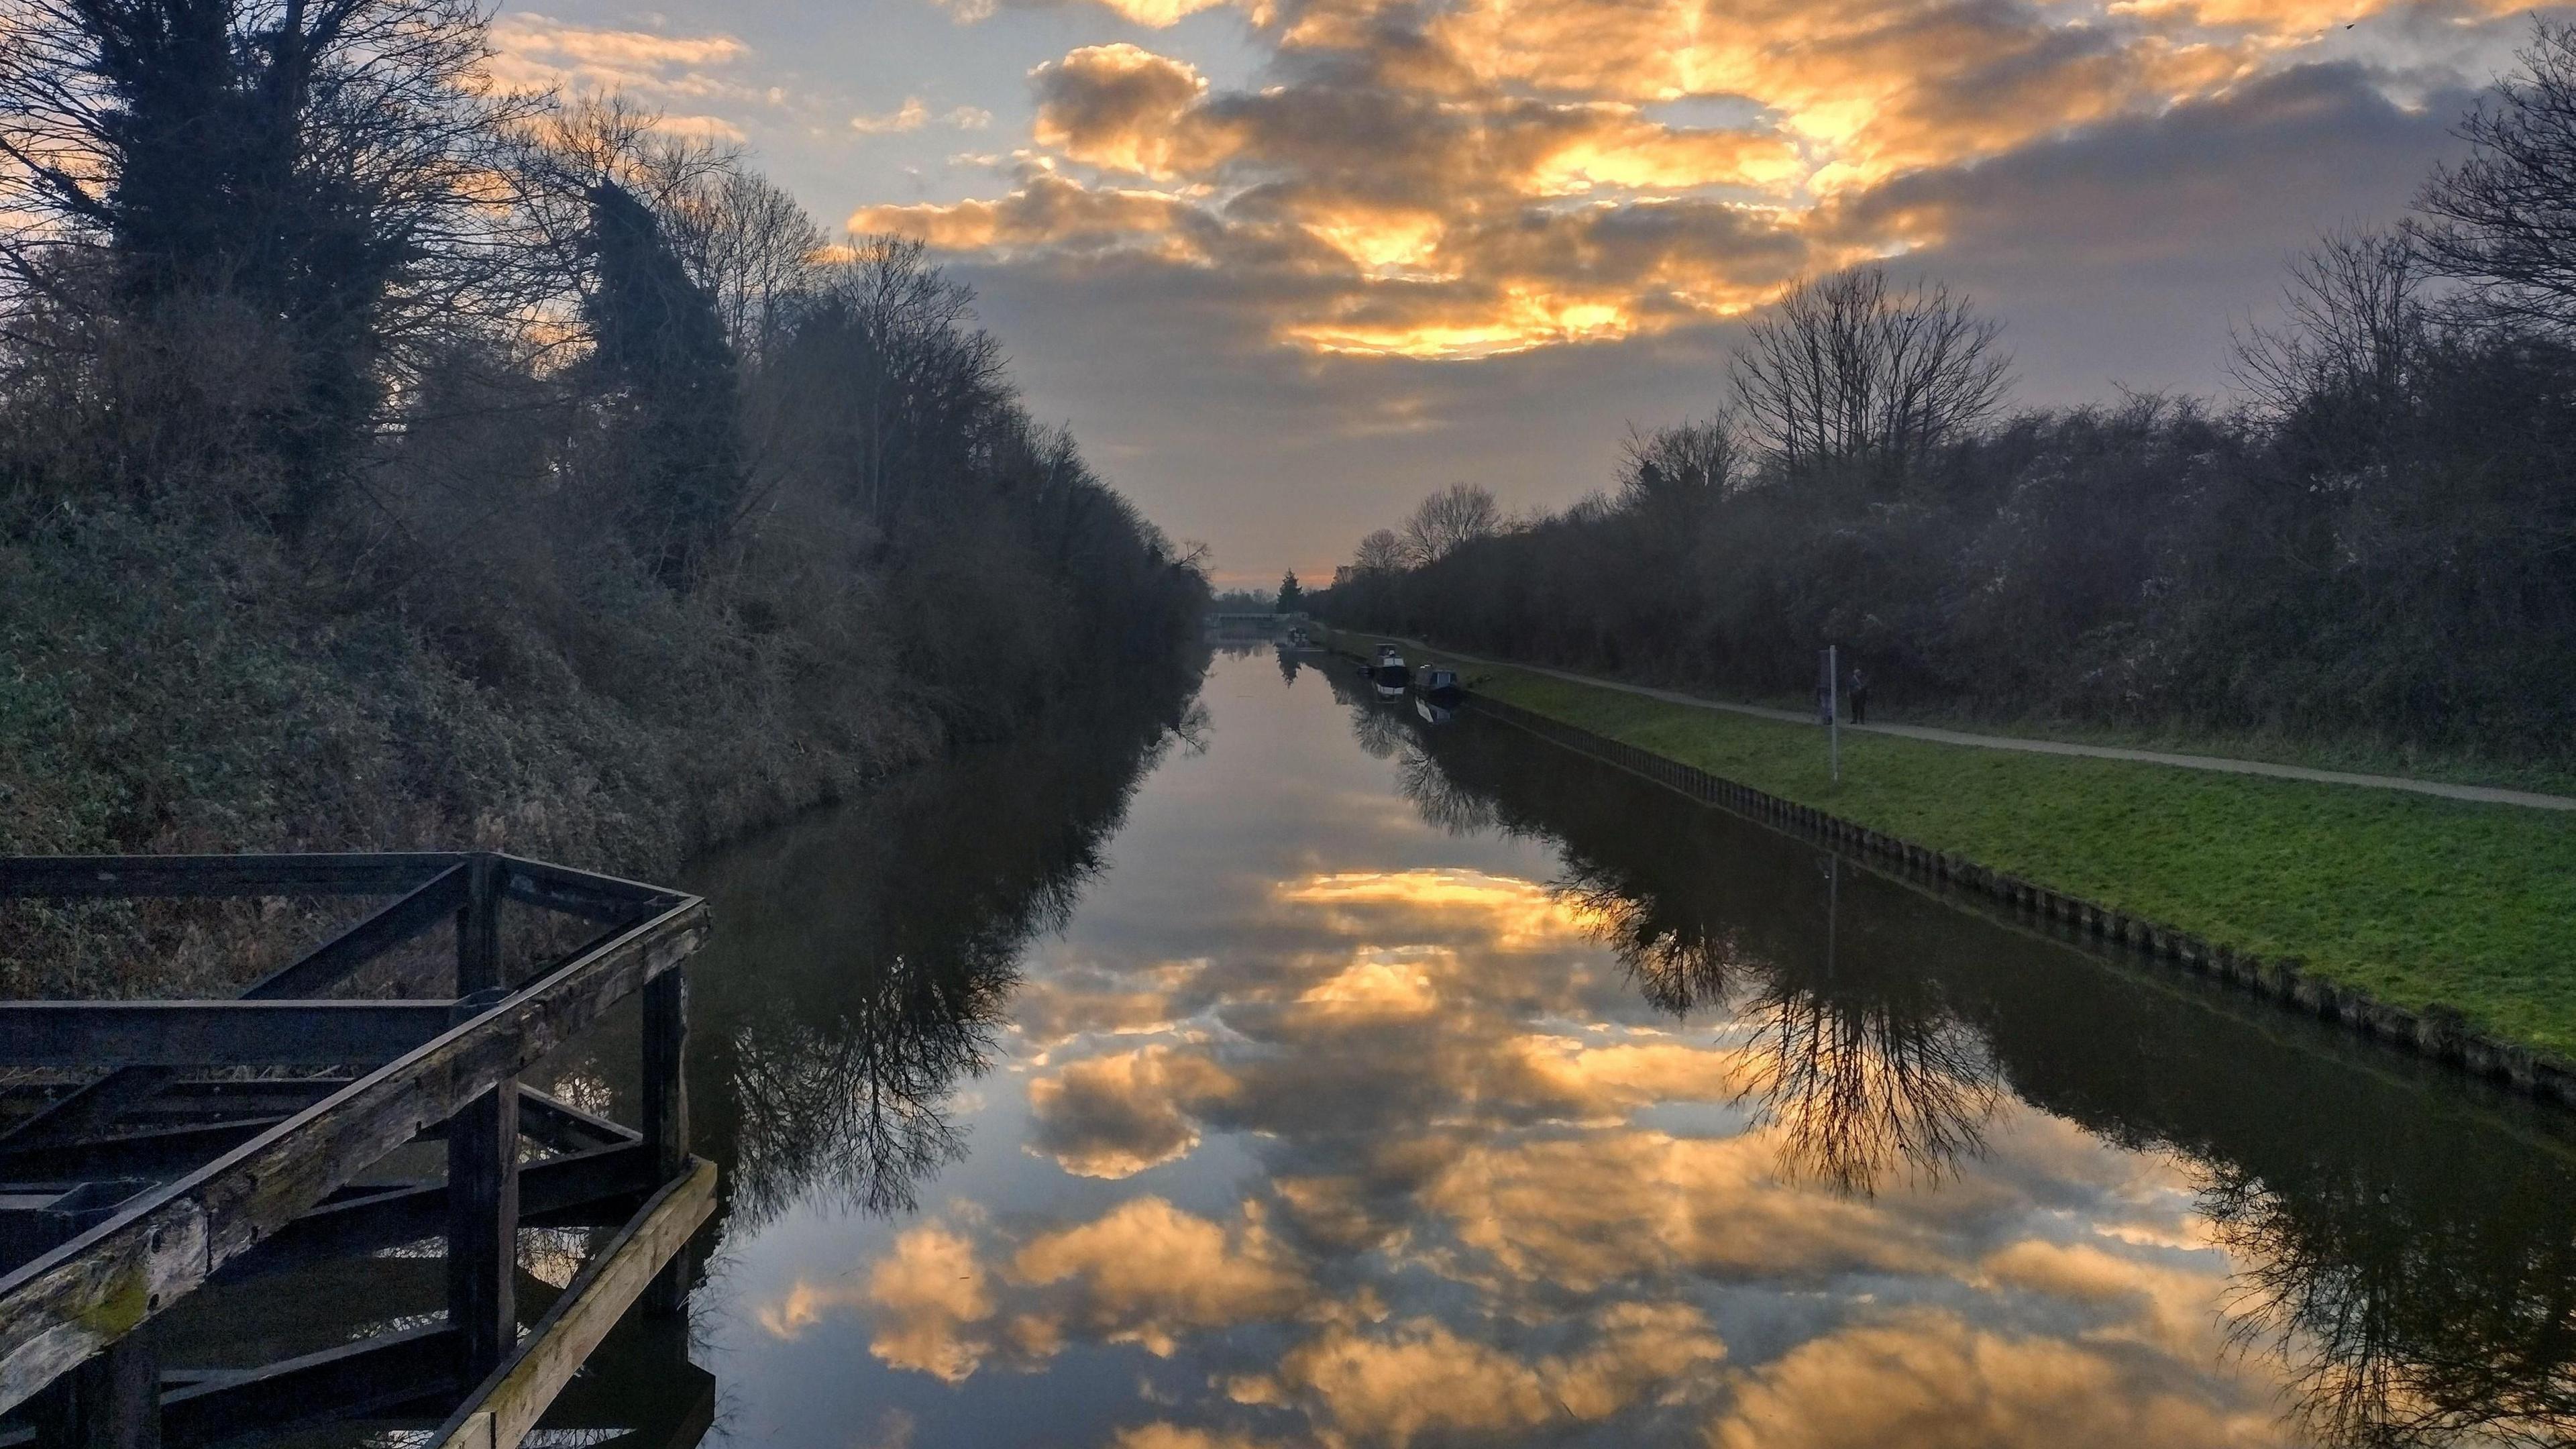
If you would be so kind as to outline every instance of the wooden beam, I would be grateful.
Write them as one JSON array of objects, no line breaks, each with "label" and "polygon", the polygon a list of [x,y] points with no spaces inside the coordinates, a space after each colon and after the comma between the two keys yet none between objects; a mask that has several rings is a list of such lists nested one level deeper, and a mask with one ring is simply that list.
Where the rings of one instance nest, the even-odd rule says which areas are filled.
[{"label": "wooden beam", "polygon": [[[151,1332],[130,1335],[76,1368],[63,1386],[52,1437],[65,1449],[161,1449],[163,1441],[159,1367]],[[48,1437],[40,1428],[39,1442]]]},{"label": "wooden beam", "polygon": [[510,898],[568,914],[606,920],[633,915],[644,909],[666,906],[679,898],[675,893],[642,883],[505,854],[498,857],[506,891]]},{"label": "wooden beam", "polygon": [[499,940],[500,900],[497,861],[489,856],[477,856],[467,867],[466,889],[456,908],[456,996],[463,997],[503,985]]},{"label": "wooden beam", "polygon": [[317,1001],[250,1002],[219,1000],[126,1002],[53,1001],[0,1003],[0,1060],[15,1065],[247,1066],[377,1064],[399,1059],[449,1028],[449,1003],[441,1001]]},{"label": "wooden beam", "polygon": [[299,1426],[399,1409],[432,1399],[443,1403],[457,1393],[453,1331],[444,1324],[382,1335],[248,1371],[219,1371],[195,1376],[183,1387],[172,1387],[165,1376],[162,1420],[164,1449],[189,1449],[253,1431],[278,1432]]},{"label": "wooden beam", "polygon": [[12,1181],[112,1178],[164,1179],[184,1172],[286,1120],[289,1114],[275,1113],[241,1120],[173,1125],[86,1141],[0,1151],[0,1175]]},{"label": "wooden beam", "polygon": [[46,1382],[138,1325],[429,1125],[561,1045],[607,1009],[698,949],[710,929],[704,902],[686,897],[520,991],[489,1014],[449,1031],[187,1177],[152,1193],[115,1219],[0,1279],[0,1413],[22,1402]]},{"label": "wooden beam", "polygon": [[[355,923],[300,958],[247,988],[242,1000],[272,1000],[322,996],[341,984],[358,967],[440,925],[465,898],[468,868],[454,864],[388,906]],[[132,1105],[151,1099],[167,1077],[161,1068],[127,1066],[72,1093],[0,1136],[0,1146],[35,1146],[70,1141],[105,1128]]]},{"label": "wooden beam", "polygon": [[640,1141],[643,1134],[620,1123],[585,1112],[553,1096],[522,1085],[521,1090],[521,1129],[529,1138],[557,1151],[573,1152]]},{"label": "wooden beam", "polygon": [[[448,1222],[447,1189],[442,1182],[391,1187],[372,1192],[352,1190],[303,1214],[263,1241],[256,1251],[230,1262],[220,1275],[225,1283],[260,1278],[325,1259],[378,1251],[437,1237]],[[520,1221],[533,1224],[592,1205],[635,1196],[652,1184],[647,1147],[631,1142],[525,1163],[519,1169]]]},{"label": "wooden beam", "polygon": [[[652,1147],[654,1180],[667,1182],[679,1176],[690,1160],[690,1131],[685,1066],[688,1013],[686,968],[671,970],[646,986],[643,994],[641,1031],[642,1137]],[[648,1312],[675,1313],[683,1309],[692,1274],[685,1245],[669,1259],[645,1297]]]},{"label": "wooden beam", "polygon": [[164,897],[246,897],[393,894],[408,891],[465,858],[452,852],[203,855],[0,857],[0,897],[39,898]]},{"label": "wooden beam", "polygon": [[242,999],[261,1000],[320,997],[337,988],[360,967],[443,924],[467,896],[472,865],[457,865],[440,872],[416,889],[348,927],[294,961],[245,990]]},{"label": "wooden beam", "polygon": [[688,1173],[655,1192],[623,1230],[584,1265],[549,1311],[536,1323],[522,1347],[472,1392],[431,1441],[439,1449],[516,1449],[550,1404],[667,1261],[693,1236],[714,1209],[716,1172],[713,1164],[694,1160]]}]

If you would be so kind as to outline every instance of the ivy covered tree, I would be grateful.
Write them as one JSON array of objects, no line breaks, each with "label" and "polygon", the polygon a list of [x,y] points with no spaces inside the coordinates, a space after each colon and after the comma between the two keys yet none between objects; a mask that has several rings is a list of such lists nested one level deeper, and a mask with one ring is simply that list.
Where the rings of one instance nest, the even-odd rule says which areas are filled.
[{"label": "ivy covered tree", "polygon": [[590,190],[596,285],[583,308],[596,340],[591,366],[616,419],[620,450],[631,480],[621,523],[638,551],[665,585],[686,589],[729,533],[742,499],[745,477],[736,361],[712,296],[692,279],[650,208],[616,182],[602,182]]}]

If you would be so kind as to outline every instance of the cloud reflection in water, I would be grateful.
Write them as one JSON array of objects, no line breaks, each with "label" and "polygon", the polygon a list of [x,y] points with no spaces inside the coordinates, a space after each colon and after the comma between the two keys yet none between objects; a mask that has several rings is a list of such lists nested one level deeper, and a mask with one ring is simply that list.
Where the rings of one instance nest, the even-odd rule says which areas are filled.
[{"label": "cloud reflection in water", "polygon": [[[2246,1003],[2211,1003],[1996,927],[1599,769],[1530,769],[1533,745],[1474,723],[1425,735],[1335,675],[1300,669],[1283,703],[1268,660],[1244,658],[1213,677],[1207,750],[1155,775],[1114,848],[1079,858],[1061,918],[1000,905],[1009,951],[910,956],[999,993],[920,990],[953,1083],[987,1073],[941,1142],[973,1141],[913,1213],[881,1194],[844,1196],[892,1220],[834,1227],[805,1208],[730,1245],[743,1324],[727,1353],[830,1351],[855,1392],[913,1417],[916,1443],[971,1443],[1044,1424],[1051,1442],[1159,1446],[1702,1442],[1714,1445],[2440,1444],[2479,1424],[2543,1443],[2564,1432],[2570,1181],[2565,1155],[2509,1143],[2513,1121],[2411,1085]],[[733,1069],[791,1082],[884,1057],[773,1033],[778,1065],[742,1052]],[[763,1150],[775,1170],[834,1180],[835,1150]],[[838,1132],[834,1119],[759,1110],[768,1131]],[[1380,810],[1391,775],[1420,820]]]}]

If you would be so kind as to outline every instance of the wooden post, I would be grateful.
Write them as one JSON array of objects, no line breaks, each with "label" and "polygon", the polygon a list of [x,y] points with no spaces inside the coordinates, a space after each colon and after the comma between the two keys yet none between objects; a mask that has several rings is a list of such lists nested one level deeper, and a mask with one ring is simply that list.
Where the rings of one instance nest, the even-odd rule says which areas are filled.
[{"label": "wooden post", "polygon": [[487,853],[475,856],[469,861],[466,896],[456,915],[457,995],[461,997],[502,985],[499,945],[500,872],[498,858]]},{"label": "wooden post", "polygon": [[[677,1180],[689,1166],[690,1148],[685,1066],[688,1002],[685,968],[675,965],[650,981],[642,992],[642,1131],[650,1149],[653,1175],[657,1186]],[[682,1310],[693,1274],[688,1249],[684,1245],[657,1274],[643,1298],[648,1313],[676,1313]]]},{"label": "wooden post", "polygon": [[[448,1191],[447,1279],[449,1320],[455,1331],[460,1375],[467,1384],[480,1380],[515,1350],[517,1337],[514,1295],[515,1256],[518,1209],[518,1083],[512,1076],[458,1110],[447,1125]],[[457,914],[457,1020],[468,1020],[495,1005],[504,991],[498,946],[499,878],[496,858],[487,854],[472,859],[466,901]]]},{"label": "wooden post", "polygon": [[510,1078],[466,1105],[448,1122],[448,1311],[457,1336],[461,1372],[466,1382],[478,1381],[516,1348],[514,1288],[515,1242],[518,1212],[517,1081]]},{"label": "wooden post", "polygon": [[158,1449],[161,1443],[160,1368],[149,1325],[128,1334],[78,1366],[55,1386],[55,1401],[38,1420],[39,1449]]}]

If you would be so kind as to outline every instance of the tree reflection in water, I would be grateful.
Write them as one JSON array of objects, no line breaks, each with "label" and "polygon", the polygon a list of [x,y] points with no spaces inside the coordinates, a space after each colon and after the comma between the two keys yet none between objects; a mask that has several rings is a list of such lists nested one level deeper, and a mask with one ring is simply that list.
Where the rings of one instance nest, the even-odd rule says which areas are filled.
[{"label": "tree reflection in water", "polygon": [[2248,999],[2141,968],[2092,964],[2069,948],[2012,933],[1853,867],[1819,878],[1806,848],[1495,724],[1471,719],[1404,738],[1400,785],[1435,825],[1477,821],[1557,842],[1567,863],[1564,894],[1594,920],[1647,1001],[1679,1016],[1703,1013],[1748,1027],[1755,1068],[1748,1098],[1780,1135],[1783,1171],[1836,1191],[1869,1193],[1900,1173],[1935,1180],[1979,1149],[1983,1128],[2010,1094],[2122,1147],[2172,1154],[2196,1180],[2196,1209],[2236,1267],[2221,1315],[2235,1349],[2281,1365],[2299,1424],[2318,1443],[2352,1449],[2576,1444],[2576,1146],[2563,1113],[2508,1099]]},{"label": "tree reflection in water", "polygon": [[793,1021],[742,1030],[727,1087],[737,1111],[734,1211],[750,1222],[766,1221],[808,1191],[825,1191],[844,1204],[878,1215],[910,1211],[917,1181],[964,1156],[965,1144],[943,1109],[958,1080],[986,1070],[991,1036],[1018,977],[1006,956],[1002,962],[929,964],[897,959],[855,981],[844,1013],[823,1024]]},{"label": "tree reflection in water", "polygon": [[692,1093],[699,1105],[700,1150],[717,1154],[736,1229],[754,1227],[816,1196],[850,1209],[882,1215],[913,1209],[920,1183],[966,1151],[947,1109],[960,1083],[986,1071],[1029,941],[1066,925],[1139,780],[1172,747],[1201,748],[1207,721],[1184,680],[1098,701],[1083,715],[900,779],[861,801],[727,854],[714,877],[700,883],[723,927],[693,969]]},{"label": "tree reflection in water", "polygon": [[2462,1194],[2453,1186],[2345,1171],[2326,1181],[2311,1176],[2290,1192],[2234,1163],[2213,1162],[2200,1199],[2218,1238],[2242,1262],[2229,1307],[2231,1337],[2243,1349],[2276,1353],[2290,1370],[2304,1424],[2319,1443],[2393,1449],[2475,1442],[2561,1446],[2576,1440],[2576,1248],[2562,1216],[2534,1223],[2479,1188],[2467,1194],[2511,1216],[2503,1233],[2492,1218],[2456,1217]]},{"label": "tree reflection in water", "polygon": [[[1749,1082],[1743,1098],[1755,1106],[1757,1124],[1774,1130],[1781,1177],[1864,1198],[1893,1180],[1929,1184],[1954,1174],[1959,1158],[1981,1149],[1983,1126],[2003,1102],[2002,1082],[1979,1034],[1955,1015],[1897,938],[1871,932],[1845,944],[1840,927],[1841,863],[1826,855],[1814,879],[1773,881],[1770,914],[1808,909],[1807,929],[1774,941],[1769,951],[1747,946],[1728,890],[1672,885],[1626,853],[1597,853],[1554,818],[1527,810],[1549,793],[1539,780],[1513,787],[1474,776],[1457,750],[1435,757],[1427,739],[1408,732],[1399,742],[1398,788],[1428,823],[1455,833],[1494,828],[1554,836],[1564,844],[1566,873],[1556,889],[1597,929],[1649,1003],[1682,1018],[1701,1010],[1746,1026]],[[1773,851],[1774,862],[1803,852]]]}]

